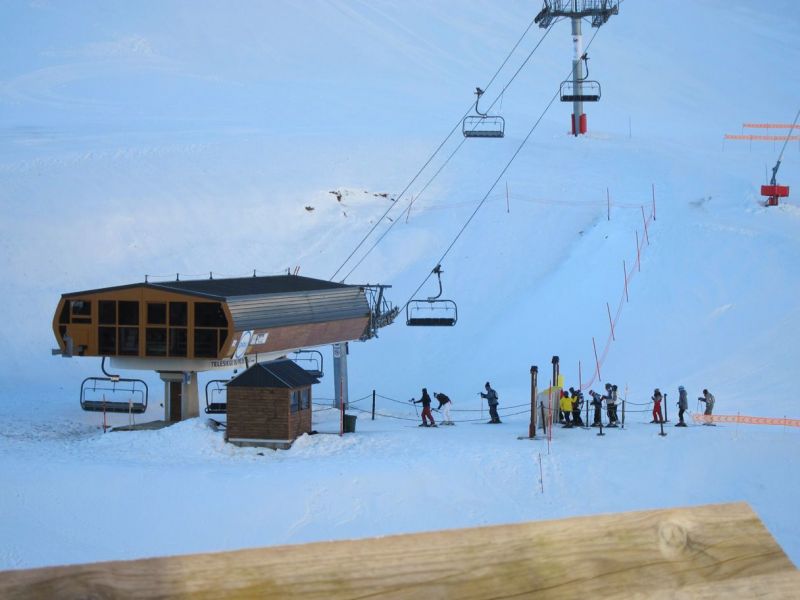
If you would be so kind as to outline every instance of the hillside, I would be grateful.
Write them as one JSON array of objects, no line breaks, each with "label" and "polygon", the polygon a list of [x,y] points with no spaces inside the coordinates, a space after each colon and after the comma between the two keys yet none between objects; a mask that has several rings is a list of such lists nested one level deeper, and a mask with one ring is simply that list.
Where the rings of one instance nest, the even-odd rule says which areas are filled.
[{"label": "hillside", "polygon": [[[350,344],[350,397],[382,394],[378,412],[403,419],[359,417],[357,435],[304,437],[289,451],[268,455],[227,446],[198,419],[157,432],[102,435],[96,415],[83,414],[78,404],[79,381],[100,371],[96,361],[50,357],[52,309],[63,292],[141,281],[145,277],[269,274],[300,266],[302,275],[329,279],[467,109],[474,86],[485,84],[534,16],[529,5],[336,2],[245,4],[242,12],[170,3],[141,15],[133,6],[89,7],[93,20],[47,2],[3,7],[3,33],[17,52],[0,58],[0,179],[2,274],[10,319],[0,335],[4,350],[0,371],[0,469],[12,493],[0,497],[0,537],[15,540],[0,550],[0,569],[354,537],[740,499],[750,502],[796,564],[800,561],[800,521],[784,509],[800,500],[797,467],[785,460],[800,449],[798,430],[755,426],[695,427],[657,437],[646,413],[632,414],[629,427],[599,439],[592,431],[557,431],[552,445],[515,439],[526,430],[526,414],[509,417],[501,429],[469,425],[420,431],[408,401],[421,387],[449,393],[458,407],[479,410],[477,393],[488,378],[499,389],[502,409],[527,402],[531,364],[547,374],[551,356],[559,355],[569,385],[592,378],[594,337],[601,352],[609,333],[606,302],[614,312],[623,294],[623,259],[633,276],[601,373],[635,402],[646,402],[655,386],[668,392],[670,404],[683,384],[692,400],[706,386],[718,397],[717,412],[800,418],[794,399],[800,251],[800,145],[789,145],[778,179],[794,187],[790,201],[775,209],[761,207],[757,191],[780,148],[770,143],[723,142],[723,133],[739,133],[744,121],[784,122],[797,112],[800,9],[790,2],[770,3],[771,13],[758,12],[747,2],[675,2],[668,8],[628,0],[591,45],[591,74],[603,82],[603,100],[588,108],[589,136],[567,137],[569,106],[554,103],[494,190],[489,189],[540,115],[570,67],[571,47],[567,23],[559,23],[501,99],[509,133],[504,140],[468,140],[423,194],[423,185],[462,139],[452,138],[420,179],[389,215],[396,223],[383,242],[347,278],[347,283],[390,283],[393,302],[406,303],[486,195],[486,201],[442,263],[445,295],[459,303],[459,324],[445,331],[405,327],[400,320],[371,342]],[[334,431],[336,424],[323,405],[333,393],[329,376],[317,387],[319,431]],[[543,34],[534,27],[498,78],[507,81]],[[637,270],[635,244],[655,189],[656,210]],[[431,280],[418,295],[436,291]]]}]

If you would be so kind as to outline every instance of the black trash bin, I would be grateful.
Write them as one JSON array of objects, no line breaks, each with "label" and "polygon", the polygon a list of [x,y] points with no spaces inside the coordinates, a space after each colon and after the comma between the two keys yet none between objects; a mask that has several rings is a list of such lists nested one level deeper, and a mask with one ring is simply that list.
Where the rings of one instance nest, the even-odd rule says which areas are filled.
[{"label": "black trash bin", "polygon": [[357,417],[356,415],[344,414],[343,429],[344,433],[354,433],[356,428],[356,421]]}]

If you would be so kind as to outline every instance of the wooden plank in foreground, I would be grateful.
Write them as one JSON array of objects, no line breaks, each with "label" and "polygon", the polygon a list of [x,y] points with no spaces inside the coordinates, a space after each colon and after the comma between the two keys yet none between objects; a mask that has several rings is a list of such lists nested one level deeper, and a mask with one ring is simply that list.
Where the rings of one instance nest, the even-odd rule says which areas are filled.
[{"label": "wooden plank in foreground", "polygon": [[515,597],[558,598],[658,597],[671,598],[752,597],[755,590],[773,597],[797,597],[798,571],[746,503],[738,503],[588,517],[357,540],[70,566],[0,572],[0,598],[87,598],[127,597],[268,598],[334,599],[372,597],[480,600]]}]

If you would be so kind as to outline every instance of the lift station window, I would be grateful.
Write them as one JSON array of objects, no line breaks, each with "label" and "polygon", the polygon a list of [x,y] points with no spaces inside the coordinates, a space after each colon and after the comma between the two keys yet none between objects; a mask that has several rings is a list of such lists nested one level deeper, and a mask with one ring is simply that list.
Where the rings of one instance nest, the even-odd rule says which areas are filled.
[{"label": "lift station window", "polygon": [[100,300],[98,304],[98,350],[101,355],[110,355],[135,356],[139,355],[139,301],[126,301]]},{"label": "lift station window", "polygon": [[148,325],[166,325],[166,303],[148,303],[147,308],[147,321]]},{"label": "lift station window", "polygon": [[194,357],[212,358],[217,357],[220,350],[226,339],[228,322],[221,304],[217,302],[194,302]]},{"label": "lift station window", "polygon": [[169,334],[168,338],[169,346],[169,356],[180,357],[187,357],[188,323],[188,302],[169,302]]},{"label": "lift station window", "polygon": [[83,300],[71,300],[70,305],[71,323],[91,323],[91,301]]}]

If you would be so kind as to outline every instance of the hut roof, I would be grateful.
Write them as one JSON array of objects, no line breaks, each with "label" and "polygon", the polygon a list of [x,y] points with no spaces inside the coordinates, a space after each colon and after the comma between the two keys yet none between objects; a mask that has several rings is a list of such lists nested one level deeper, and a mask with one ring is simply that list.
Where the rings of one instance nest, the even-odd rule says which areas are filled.
[{"label": "hut roof", "polygon": [[318,379],[289,359],[281,359],[274,361],[259,363],[254,365],[239,375],[227,384],[228,387],[252,387],[285,388],[289,389],[303,387],[318,383]]}]

